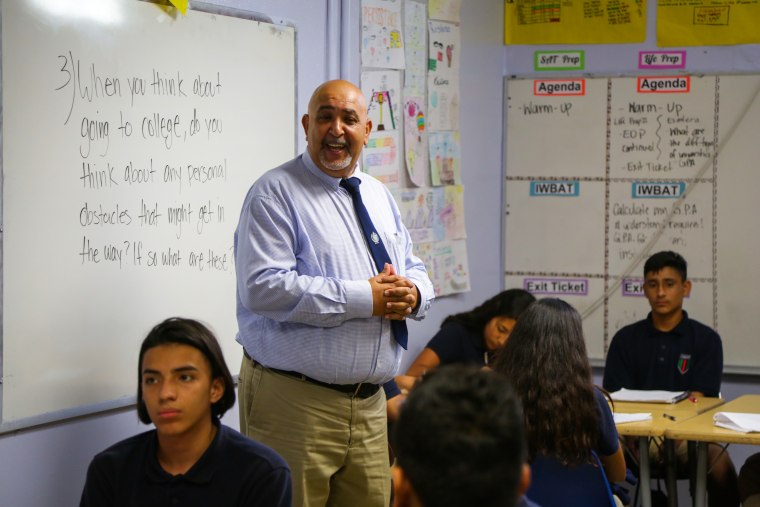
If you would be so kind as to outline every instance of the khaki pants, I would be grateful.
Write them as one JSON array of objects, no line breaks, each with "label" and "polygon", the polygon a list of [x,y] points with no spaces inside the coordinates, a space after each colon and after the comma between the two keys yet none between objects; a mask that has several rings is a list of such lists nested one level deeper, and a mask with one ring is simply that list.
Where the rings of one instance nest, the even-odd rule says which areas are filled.
[{"label": "khaki pants", "polygon": [[386,425],[386,402],[383,389],[368,399],[361,399],[269,370],[243,357],[239,380],[240,429],[244,434],[275,449],[287,462],[291,468],[293,483],[293,507],[305,507],[385,507],[389,505],[391,488]]},{"label": "khaki pants", "polygon": [[[666,463],[666,458],[665,439],[661,437],[654,437],[649,440],[649,456],[652,463]],[[688,442],[684,440],[674,442],[674,447],[676,462],[679,467],[685,467],[688,463]]]}]

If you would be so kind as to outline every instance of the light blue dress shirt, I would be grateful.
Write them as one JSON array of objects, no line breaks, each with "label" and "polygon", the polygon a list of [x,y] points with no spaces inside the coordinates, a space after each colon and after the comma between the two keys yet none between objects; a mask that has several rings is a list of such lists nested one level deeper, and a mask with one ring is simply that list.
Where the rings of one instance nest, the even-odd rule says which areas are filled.
[{"label": "light blue dress shirt", "polygon": [[[397,374],[403,349],[393,339],[389,320],[372,316],[372,293],[368,279],[377,273],[355,213],[351,197],[339,184],[340,180],[323,173],[306,153],[266,173],[253,184],[245,199],[235,237],[235,255],[237,279],[237,317],[239,328],[237,340],[254,359],[268,367],[298,372],[321,381],[339,384],[366,382],[382,384]],[[361,179],[362,198],[377,230],[381,235],[397,273],[411,280],[419,290],[419,308],[410,318],[423,319],[434,297],[433,288],[422,261],[413,255],[410,235],[401,221],[399,210],[388,189],[379,181],[357,169],[353,175]]]}]

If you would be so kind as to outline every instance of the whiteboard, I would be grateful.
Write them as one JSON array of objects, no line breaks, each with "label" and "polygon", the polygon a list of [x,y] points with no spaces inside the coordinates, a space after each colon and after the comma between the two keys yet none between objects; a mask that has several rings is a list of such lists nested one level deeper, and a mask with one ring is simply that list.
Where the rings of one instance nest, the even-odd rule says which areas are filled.
[{"label": "whiteboard", "polygon": [[565,298],[582,313],[590,358],[602,360],[617,329],[647,316],[650,308],[642,293],[643,263],[654,252],[673,249],[685,256],[693,289],[684,304],[689,316],[715,328],[723,339],[725,370],[756,373],[760,358],[760,342],[754,337],[760,326],[760,312],[755,311],[756,290],[760,285],[760,270],[754,269],[760,248],[752,217],[760,215],[760,203],[754,193],[760,179],[755,162],[760,159],[760,144],[756,133],[760,130],[760,75],[689,76],[660,74],[651,76],[506,79],[506,107],[505,285],[524,287],[539,297],[550,296]]},{"label": "whiteboard", "polygon": [[228,364],[235,368],[243,353],[236,341],[233,234],[246,190],[259,175],[293,157],[295,150],[295,29],[193,9],[184,17],[171,8],[132,0],[102,0],[78,10],[75,3],[22,0],[2,2],[2,161],[3,181],[2,204],[3,287],[2,324],[2,425],[6,430],[134,402],[138,347],[150,328],[164,318],[178,315],[203,320],[218,334]]}]

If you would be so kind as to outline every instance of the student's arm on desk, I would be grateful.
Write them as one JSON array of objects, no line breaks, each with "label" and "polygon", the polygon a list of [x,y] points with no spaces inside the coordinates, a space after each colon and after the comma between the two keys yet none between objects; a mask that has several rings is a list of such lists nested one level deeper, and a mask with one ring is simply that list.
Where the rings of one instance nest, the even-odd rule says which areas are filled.
[{"label": "student's arm on desk", "polygon": [[[428,371],[435,369],[440,365],[440,359],[437,353],[430,348],[426,347],[418,356],[406,372],[406,376],[411,377],[418,378],[424,375]],[[399,384],[402,388],[406,386]],[[410,386],[406,388],[412,388]]]}]

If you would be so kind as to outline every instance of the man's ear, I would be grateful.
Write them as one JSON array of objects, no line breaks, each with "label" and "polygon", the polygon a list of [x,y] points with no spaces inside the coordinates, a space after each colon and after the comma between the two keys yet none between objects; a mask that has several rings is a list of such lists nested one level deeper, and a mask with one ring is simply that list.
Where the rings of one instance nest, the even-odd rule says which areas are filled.
[{"label": "man's ear", "polygon": [[364,146],[368,146],[368,142],[372,129],[372,121],[368,118],[365,125],[365,131]]},{"label": "man's ear", "polygon": [[531,467],[527,464],[523,464],[522,470],[520,478],[518,485],[518,491],[520,496],[524,496],[529,488],[531,481]]},{"label": "man's ear", "polygon": [[309,115],[305,113],[302,117],[302,124],[304,131],[305,134],[308,140],[309,120]]}]

